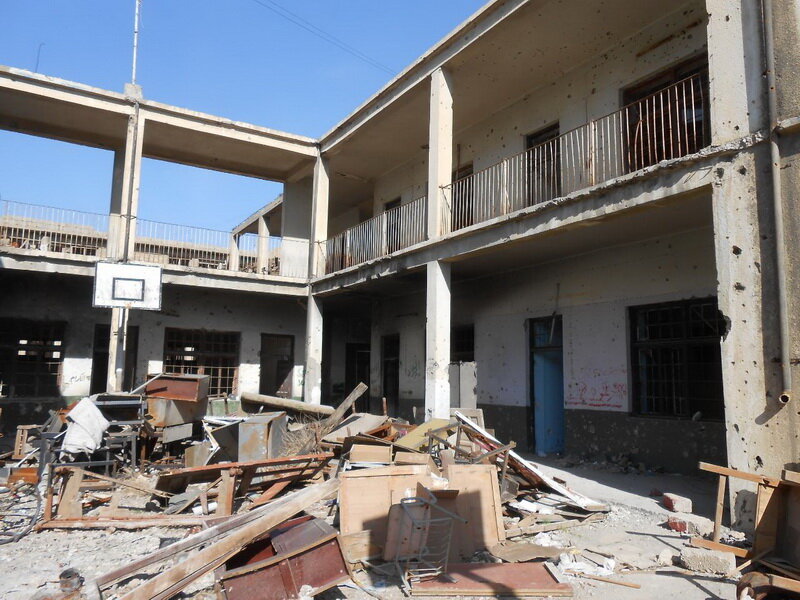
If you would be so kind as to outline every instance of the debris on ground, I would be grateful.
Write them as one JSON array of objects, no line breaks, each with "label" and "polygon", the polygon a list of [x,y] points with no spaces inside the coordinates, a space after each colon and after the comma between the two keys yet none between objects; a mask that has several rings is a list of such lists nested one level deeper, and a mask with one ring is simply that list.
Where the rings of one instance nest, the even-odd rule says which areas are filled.
[{"label": "debris on ground", "polygon": [[[757,567],[774,577],[799,579],[796,555],[775,553],[776,541],[798,532],[793,516],[779,517],[776,510],[761,512],[765,525],[758,530],[751,550],[742,535],[721,527],[721,514],[713,521],[692,513],[692,498],[652,490],[670,512],[665,518],[589,498],[517,452],[514,442],[502,442],[487,429],[481,409],[452,410],[451,419],[431,419],[418,426],[385,414],[357,412],[357,403],[368,387],[360,383],[337,408],[256,394],[242,394],[242,410],[224,415],[209,414],[207,376],[157,375],[132,392],[92,395],[36,424],[19,426],[13,452],[0,467],[0,544],[15,544],[28,556],[39,539],[46,549],[34,568],[21,570],[0,552],[0,565],[8,576],[3,598],[117,598],[123,600],[172,597],[279,598],[326,597],[326,590],[337,589],[340,598],[491,595],[500,590],[517,597],[570,596],[598,585],[614,586],[615,594],[643,592],[644,577],[661,572],[715,574],[723,579]],[[706,465],[721,476],[748,477],[791,508],[797,503],[797,474],[780,481]],[[644,542],[661,537],[672,541],[653,549]],[[748,573],[741,579],[749,585],[764,585]],[[643,531],[642,545],[630,538],[630,531]]]}]

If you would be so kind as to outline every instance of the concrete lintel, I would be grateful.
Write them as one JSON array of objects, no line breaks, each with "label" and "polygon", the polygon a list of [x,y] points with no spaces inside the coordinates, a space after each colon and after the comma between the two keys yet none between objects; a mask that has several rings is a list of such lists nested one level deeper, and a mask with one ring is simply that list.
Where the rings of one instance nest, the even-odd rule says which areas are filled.
[{"label": "concrete lintel", "polygon": [[[308,285],[302,280],[272,276],[268,279],[263,279],[251,274],[238,274],[210,271],[206,273],[190,272],[188,267],[171,267],[163,269],[163,283],[170,284],[246,292],[263,293],[283,296],[304,297],[308,294]],[[23,250],[10,249],[4,248],[0,256],[0,269],[94,277],[96,257],[75,257],[69,258],[49,253],[42,256],[25,254]]]},{"label": "concrete lintel", "polygon": [[485,5],[399,74],[321,138],[321,152],[328,152],[354,134],[357,130],[408,92],[426,80],[435,70],[444,66],[456,55],[474,43],[494,27],[514,14],[530,0],[508,0],[504,2],[496,0]]}]

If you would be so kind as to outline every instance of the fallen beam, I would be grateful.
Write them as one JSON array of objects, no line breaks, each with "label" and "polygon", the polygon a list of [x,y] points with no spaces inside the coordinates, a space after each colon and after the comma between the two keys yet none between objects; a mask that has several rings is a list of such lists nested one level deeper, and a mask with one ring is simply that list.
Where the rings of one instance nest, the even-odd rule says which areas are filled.
[{"label": "fallen beam", "polygon": [[334,407],[323,405],[317,405],[295,400],[248,392],[241,393],[241,400],[255,403],[273,408],[319,417],[325,417],[334,413]]}]

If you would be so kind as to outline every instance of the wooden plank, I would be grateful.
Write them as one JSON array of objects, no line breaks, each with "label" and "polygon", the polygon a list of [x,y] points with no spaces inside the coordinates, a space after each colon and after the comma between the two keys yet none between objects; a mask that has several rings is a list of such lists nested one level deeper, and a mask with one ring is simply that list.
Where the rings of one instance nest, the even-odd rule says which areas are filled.
[{"label": "wooden plank", "polygon": [[800,472],[793,471],[789,470],[784,470],[782,474],[782,479],[788,483],[796,485],[800,485]]},{"label": "wooden plank", "polygon": [[495,545],[489,548],[489,552],[495,557],[510,563],[525,562],[541,558],[551,558],[558,557],[561,553],[566,551],[565,548],[553,546],[543,546],[536,544],[506,541]]},{"label": "wooden plank", "polygon": [[455,523],[453,529],[453,539],[451,545],[451,561],[469,559],[478,550],[487,549],[506,539],[506,535],[502,517],[502,505],[499,493],[496,467],[492,465],[464,465],[456,464],[445,467],[443,475],[448,481],[448,488],[458,490],[458,496],[452,501],[441,501],[442,507],[455,513],[467,520],[467,524]]},{"label": "wooden plank", "polygon": [[82,472],[78,471],[71,471],[63,474],[64,480],[59,495],[56,514],[56,518],[71,519],[80,518],[82,515],[82,505],[80,501],[80,487],[84,477]]},{"label": "wooden plank", "polygon": [[349,457],[351,462],[364,462],[387,463],[392,463],[392,450],[391,446],[385,446],[361,444],[355,444],[351,447]]},{"label": "wooden plank", "polygon": [[64,466],[58,468],[56,472],[59,473],[69,470],[76,472],[81,472],[86,477],[140,491],[149,495],[154,495],[168,498],[172,496],[170,493],[155,489],[145,485],[121,478],[114,478],[75,467]]},{"label": "wooden plank", "polygon": [[265,531],[274,527],[316,502],[323,499],[336,492],[339,486],[339,480],[333,479],[326,482],[314,485],[299,491],[287,497],[284,503],[271,505],[265,508],[258,518],[238,528],[222,539],[213,543],[141,584],[123,595],[119,600],[164,600],[176,594],[197,578],[221,565],[229,558]]},{"label": "wooden plank", "polygon": [[721,524],[723,516],[725,495],[727,480],[727,476],[723,475],[719,475],[715,513],[712,537],[713,542],[719,542],[721,534]]},{"label": "wooden plank", "polygon": [[227,516],[232,514],[233,510],[234,497],[237,477],[235,468],[221,471],[221,481],[217,501],[217,507],[215,514],[219,516]]},{"label": "wooden plank", "polygon": [[365,560],[380,558],[382,554],[383,547],[373,543],[370,538],[370,532],[366,530],[347,535],[340,536],[340,544],[344,555],[347,561],[351,563],[356,563]]},{"label": "wooden plank", "polygon": [[201,526],[205,523],[206,519],[196,516],[178,515],[174,516],[159,516],[144,518],[130,518],[108,517],[69,519],[53,519],[36,524],[36,530],[55,529],[73,529],[80,530],[107,529],[111,528],[128,530],[143,529],[154,527],[196,527]]},{"label": "wooden plank", "polygon": [[514,564],[504,563],[456,563],[449,566],[447,576],[411,584],[411,595],[448,596],[523,597],[528,596],[570,597],[574,594],[571,585],[563,583],[558,583],[542,563],[520,563]]},{"label": "wooden plank", "polygon": [[736,478],[742,479],[756,483],[765,485],[776,486],[780,483],[779,479],[769,477],[745,472],[731,468],[715,465],[710,463],[700,462],[698,468],[705,471]]},{"label": "wooden plank", "polygon": [[700,538],[695,537],[690,539],[690,544],[695,547],[732,553],[739,558],[747,559],[751,557],[752,553],[748,550]]},{"label": "wooden plank", "polygon": [[[607,505],[595,501],[579,493],[574,491],[545,474],[533,463],[526,460],[512,449],[509,453],[509,466],[530,483],[536,486],[545,485],[555,492],[565,497],[568,502],[584,510],[592,512],[607,512],[609,509]],[[456,416],[459,421],[464,424],[469,435],[483,440],[494,448],[503,444],[487,431],[479,427],[462,414],[457,411]]]},{"label": "wooden plank", "polygon": [[241,399],[247,401],[282,410],[290,411],[307,415],[322,417],[330,416],[335,411],[334,407],[319,404],[319,405],[310,403],[249,392],[241,392]]},{"label": "wooden plank", "polygon": [[784,526],[785,512],[785,502],[787,486],[779,487],[768,486],[763,484],[758,486],[756,500],[755,531],[752,554],[757,555],[765,551],[775,549],[778,543],[779,530]]},{"label": "wooden plank", "polygon": [[613,579],[601,576],[593,575],[569,570],[565,570],[564,573],[571,575],[593,580],[636,589],[641,589],[641,585],[634,583],[622,581],[617,579]]},{"label": "wooden plank", "polygon": [[520,528],[513,528],[506,530],[506,538],[517,537],[523,535],[530,535],[538,533],[567,529],[603,519],[605,517],[600,513],[594,513],[583,519],[579,520],[575,519],[562,521],[553,523],[543,523]]},{"label": "wooden plank", "polygon": [[405,448],[417,450],[427,445],[428,441],[427,432],[433,430],[445,427],[451,422],[447,419],[431,419],[420,425],[396,441],[395,445]]}]

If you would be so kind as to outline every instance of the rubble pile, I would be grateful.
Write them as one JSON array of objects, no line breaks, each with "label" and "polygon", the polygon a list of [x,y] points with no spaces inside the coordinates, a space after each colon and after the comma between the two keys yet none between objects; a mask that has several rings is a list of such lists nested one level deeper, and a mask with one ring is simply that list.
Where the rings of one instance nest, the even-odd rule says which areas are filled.
[{"label": "rubble pile", "polygon": [[[191,590],[206,590],[214,598],[310,598],[336,586],[350,587],[373,597],[382,597],[377,582],[410,596],[572,596],[576,583],[588,581],[636,590],[641,587],[630,574],[680,568],[732,577],[752,563],[779,565],[790,576],[792,565],[765,562],[768,551],[755,558],[745,547],[721,544],[721,516],[714,522],[692,514],[692,500],[667,492],[661,501],[672,512],[663,528],[690,541],[692,546],[648,557],[570,535],[608,522],[623,528],[619,512],[572,489],[517,452],[514,443],[498,440],[484,423],[482,410],[453,409],[451,419],[432,419],[416,426],[390,416],[356,412],[357,402],[368,388],[362,383],[337,407],[315,406],[283,398],[244,393],[242,411],[224,416],[208,415],[208,377],[159,375],[129,393],[94,395],[52,415],[44,424],[19,426],[13,452],[5,456],[0,491],[0,543],[12,543],[58,529],[76,532],[169,531],[167,542],[109,563],[89,576],[62,562],[52,581],[27,597],[62,599],[75,598],[166,599]],[[749,561],[736,570],[736,556]],[[761,481],[778,489],[781,483]]]}]

